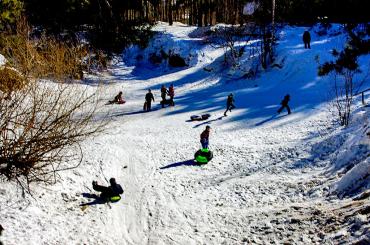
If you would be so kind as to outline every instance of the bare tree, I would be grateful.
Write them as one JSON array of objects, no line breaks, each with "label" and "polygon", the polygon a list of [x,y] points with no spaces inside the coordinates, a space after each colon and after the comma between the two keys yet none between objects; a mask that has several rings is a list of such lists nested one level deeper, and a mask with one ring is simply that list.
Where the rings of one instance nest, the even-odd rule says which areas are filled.
[{"label": "bare tree", "polygon": [[61,44],[52,39],[30,40],[27,28],[18,30],[17,36],[8,36],[4,43],[3,51],[8,61],[7,67],[0,69],[1,83],[6,85],[0,87],[0,176],[9,180],[15,179],[24,187],[28,187],[30,182],[39,181],[50,183],[56,180],[56,175],[58,171],[74,168],[78,166],[82,159],[83,153],[79,144],[88,137],[102,131],[108,121],[96,119],[98,107],[97,90],[70,83],[74,68],[72,64],[78,64],[79,58],[74,47]]},{"label": "bare tree", "polygon": [[365,81],[360,81],[356,86],[354,79],[356,74],[360,72],[358,61],[358,57],[362,54],[368,53],[368,49],[365,48],[368,42],[361,40],[360,36],[355,34],[351,29],[348,32],[351,38],[347,44],[344,50],[340,52],[333,50],[333,56],[336,57],[335,62],[327,62],[319,67],[319,75],[324,76],[332,73],[333,77],[335,98],[335,106],[337,110],[339,119],[341,125],[345,126],[349,126],[353,102],[353,97],[357,91],[355,89],[362,85]]}]

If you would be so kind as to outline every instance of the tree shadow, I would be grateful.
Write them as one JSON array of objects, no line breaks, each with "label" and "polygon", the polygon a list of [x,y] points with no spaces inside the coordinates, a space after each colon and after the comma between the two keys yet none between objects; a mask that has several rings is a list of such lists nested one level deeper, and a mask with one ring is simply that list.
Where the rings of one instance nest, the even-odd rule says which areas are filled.
[{"label": "tree shadow", "polygon": [[81,203],[80,206],[88,206],[100,204],[104,204],[107,203],[107,200],[95,194],[87,193],[82,193],[82,196],[86,198],[93,199],[95,199],[91,201],[86,203]]},{"label": "tree shadow", "polygon": [[284,115],[274,114],[276,115],[271,116],[271,117],[264,120],[255,124],[255,126],[260,126],[266,123],[275,119],[278,119],[288,116],[288,114]]},{"label": "tree shadow", "polygon": [[161,109],[158,107],[156,107],[154,108],[149,111],[140,110],[131,112],[127,112],[114,114],[112,116],[116,117],[125,116],[132,115],[141,114],[148,113],[159,110]]},{"label": "tree shadow", "polygon": [[187,160],[185,161],[179,162],[170,164],[166,166],[162,167],[160,167],[160,169],[164,169],[176,167],[183,166],[198,166],[198,164],[193,160]]},{"label": "tree shadow", "polygon": [[215,121],[222,120],[222,118],[225,116],[220,116],[222,117],[219,117],[215,119],[209,120],[201,123],[194,126],[193,128],[196,128],[203,125],[210,124]]}]

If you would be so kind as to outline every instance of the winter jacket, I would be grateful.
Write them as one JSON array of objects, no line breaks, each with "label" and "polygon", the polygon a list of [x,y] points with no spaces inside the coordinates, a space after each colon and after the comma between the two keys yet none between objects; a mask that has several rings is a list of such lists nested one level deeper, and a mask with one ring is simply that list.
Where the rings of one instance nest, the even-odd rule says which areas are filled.
[{"label": "winter jacket", "polygon": [[170,97],[174,97],[175,93],[174,91],[174,87],[172,86],[169,87],[169,92],[168,93]]},{"label": "winter jacket", "polygon": [[286,106],[287,106],[289,101],[290,101],[290,96],[285,96],[283,100],[281,101],[281,105]]},{"label": "winter jacket", "polygon": [[227,105],[228,107],[233,104],[234,100],[233,96],[228,96],[227,101]]},{"label": "winter jacket", "polygon": [[112,186],[113,185],[109,186],[109,188],[111,192],[110,194],[112,194],[112,196],[117,196],[121,194],[123,194],[123,187],[122,189],[121,185],[117,184],[114,185]]},{"label": "winter jacket", "polygon": [[162,87],[161,90],[161,95],[162,97],[166,95],[167,93],[167,89],[164,87]]},{"label": "winter jacket", "polygon": [[311,41],[310,33],[307,31],[305,31],[303,35],[303,42],[306,43]]},{"label": "winter jacket", "polygon": [[208,141],[209,137],[209,131],[205,130],[201,133],[200,137],[202,141],[202,139],[207,139]]},{"label": "winter jacket", "polygon": [[148,102],[154,101],[154,97],[152,93],[150,92],[148,92],[145,97],[145,100]]},{"label": "winter jacket", "polygon": [[115,102],[122,102],[123,101],[122,94],[119,94],[115,96],[114,101]]}]

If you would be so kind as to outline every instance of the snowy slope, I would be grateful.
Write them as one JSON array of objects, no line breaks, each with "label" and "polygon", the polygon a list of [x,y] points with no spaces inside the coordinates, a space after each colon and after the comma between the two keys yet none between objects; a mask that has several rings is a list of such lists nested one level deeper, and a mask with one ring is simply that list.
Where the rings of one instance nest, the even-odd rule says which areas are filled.
[{"label": "snowy slope", "polygon": [[[342,136],[342,129],[333,126],[329,105],[331,87],[329,78],[318,77],[315,57],[319,54],[321,63],[331,58],[330,49],[343,47],[346,38],[343,34],[318,36],[312,32],[312,50],[304,50],[301,39],[304,27],[286,27],[281,30],[277,54],[284,63],[283,68],[273,68],[261,73],[255,80],[233,79],[221,68],[223,51],[203,44],[199,39],[188,37],[196,28],[175,24],[172,28],[162,23],[155,28],[161,33],[146,50],[130,49],[125,55],[124,62],[116,63],[103,78],[107,83],[105,92],[102,96],[102,104],[122,89],[127,104],[106,106],[106,110],[111,110],[113,121],[106,133],[84,142],[84,162],[78,169],[61,173],[59,182],[52,186],[32,186],[35,195],[23,198],[13,182],[0,185],[0,222],[5,229],[2,241],[6,244],[247,244],[291,243],[297,244],[350,242],[369,238],[368,213],[353,215],[370,202],[367,197],[353,204],[352,199],[339,199],[335,193],[352,185],[358,174],[348,174],[341,178],[335,174],[352,159],[345,154],[359,139],[367,146],[370,139],[361,136],[362,123],[357,124],[347,132],[354,137]],[[110,205],[93,205],[82,211],[78,204],[89,201],[81,193],[92,193],[91,180],[106,183],[111,176],[124,186],[125,192],[121,201]],[[145,62],[147,56],[161,46],[165,50],[174,49],[183,56],[194,58],[189,67],[172,69],[166,65],[152,66]],[[208,164],[203,166],[192,166],[193,153],[200,147],[199,136],[206,125],[211,125],[210,147],[216,157]],[[162,109],[158,106],[160,85],[175,85],[175,107]],[[287,92],[292,96],[291,105],[293,114],[275,116],[280,102]],[[143,98],[149,87],[156,95],[154,110],[149,113],[142,113]],[[223,117],[227,95],[232,92],[235,96],[237,109]],[[213,116],[205,122],[189,122],[190,115],[210,112]],[[361,158],[356,172],[367,166],[369,160]],[[358,115],[369,115],[368,108],[358,107]],[[215,67],[218,72],[210,73],[202,69],[206,66]],[[142,53],[144,61],[139,64],[135,62],[137,53]],[[358,229],[348,229],[354,223]],[[352,214],[346,218],[343,213]],[[364,191],[368,186],[362,185]]]}]

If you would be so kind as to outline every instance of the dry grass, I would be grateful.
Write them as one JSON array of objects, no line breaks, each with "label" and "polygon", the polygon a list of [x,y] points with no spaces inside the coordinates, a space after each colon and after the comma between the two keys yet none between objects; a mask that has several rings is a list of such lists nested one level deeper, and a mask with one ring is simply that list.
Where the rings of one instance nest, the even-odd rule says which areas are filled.
[{"label": "dry grass", "polygon": [[0,91],[7,94],[20,89],[24,87],[26,83],[26,81],[22,75],[20,73],[13,69],[9,67],[5,66],[5,67],[0,68]]},{"label": "dry grass", "polygon": [[60,42],[54,38],[43,35],[39,38],[35,39],[30,38],[31,29],[23,18],[17,24],[15,32],[1,37],[1,47],[0,51],[7,59],[10,66],[15,68],[26,78],[51,78],[54,80],[64,81],[75,79],[82,79],[83,75],[82,70],[82,62],[83,58],[86,54],[86,50],[82,47],[69,43]]}]

